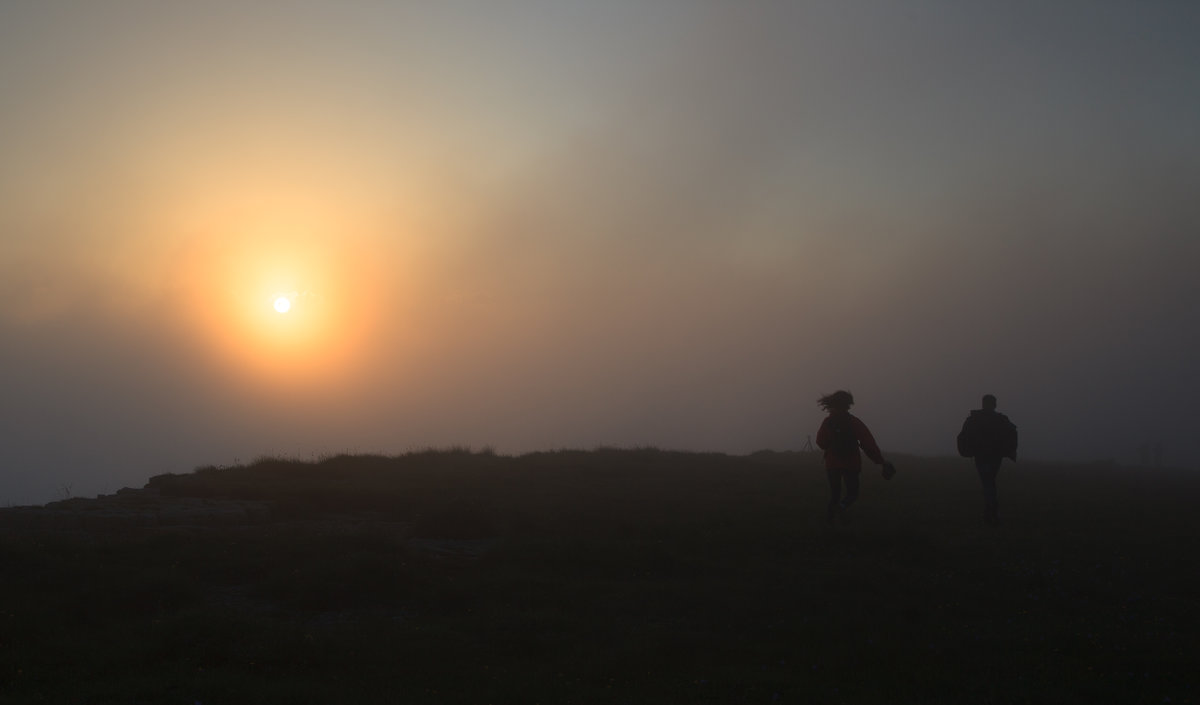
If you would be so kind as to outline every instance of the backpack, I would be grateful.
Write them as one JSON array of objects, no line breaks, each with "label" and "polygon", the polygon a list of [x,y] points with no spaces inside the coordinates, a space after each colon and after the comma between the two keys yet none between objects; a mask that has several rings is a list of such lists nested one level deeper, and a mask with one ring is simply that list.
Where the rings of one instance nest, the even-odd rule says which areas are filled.
[{"label": "backpack", "polygon": [[960,431],[956,438],[957,450],[960,456],[965,457],[973,457],[975,453],[974,447],[968,425],[964,423],[964,427]]},{"label": "backpack", "polygon": [[829,416],[829,425],[830,437],[829,448],[834,454],[842,456],[854,454],[858,449],[859,443],[855,427],[849,414],[842,416]]},{"label": "backpack", "polygon": [[983,456],[988,457],[1015,457],[1018,441],[1016,426],[1003,414],[996,412],[987,413],[981,412],[973,412],[957,438],[958,452],[965,457]]}]

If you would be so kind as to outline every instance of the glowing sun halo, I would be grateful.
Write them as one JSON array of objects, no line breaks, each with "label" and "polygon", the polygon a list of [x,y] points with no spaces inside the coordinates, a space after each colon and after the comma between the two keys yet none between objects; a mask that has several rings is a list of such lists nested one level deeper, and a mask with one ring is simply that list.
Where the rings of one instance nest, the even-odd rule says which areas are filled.
[{"label": "glowing sun halo", "polygon": [[285,296],[280,296],[275,299],[273,306],[276,311],[281,314],[287,313],[291,308],[291,302],[289,298]]}]

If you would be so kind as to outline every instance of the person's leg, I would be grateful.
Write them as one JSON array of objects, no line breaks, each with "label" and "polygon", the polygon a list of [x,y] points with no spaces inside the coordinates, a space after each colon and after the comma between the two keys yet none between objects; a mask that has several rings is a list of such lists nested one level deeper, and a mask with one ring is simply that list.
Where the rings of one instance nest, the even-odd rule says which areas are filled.
[{"label": "person's leg", "polygon": [[997,485],[998,473],[1003,461],[1002,457],[996,460],[991,473],[990,501],[990,519],[992,524],[998,524],[1000,521],[998,514],[998,490]]},{"label": "person's leg", "polygon": [[827,476],[830,489],[830,498],[827,510],[827,521],[833,522],[841,497],[841,493],[842,471],[838,469],[827,469]]},{"label": "person's leg", "polygon": [[1002,458],[976,458],[976,464],[983,490],[985,510],[985,521],[993,524],[998,522],[998,501],[996,481]]},{"label": "person's leg", "polygon": [[847,470],[844,476],[846,487],[846,493],[840,504],[843,509],[849,507],[858,497],[860,485],[860,473],[851,470]]}]

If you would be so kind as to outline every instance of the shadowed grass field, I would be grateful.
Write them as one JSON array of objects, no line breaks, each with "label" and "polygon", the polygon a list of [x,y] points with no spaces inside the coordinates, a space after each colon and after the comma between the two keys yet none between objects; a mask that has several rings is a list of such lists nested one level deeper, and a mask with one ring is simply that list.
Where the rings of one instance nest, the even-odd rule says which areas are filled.
[{"label": "shadowed grass field", "polygon": [[896,458],[900,475],[888,483],[870,466],[848,525],[824,526],[825,477],[816,455],[766,452],[741,457],[646,450],[553,451],[516,457],[437,450],[398,457],[344,456],[313,463],[276,460],[153,478],[149,485],[167,495],[271,500],[275,519],[264,525],[217,528],[166,527],[100,533],[0,529],[0,702],[5,703],[773,703],[1195,703],[1200,697],[1195,669],[1200,623],[1200,566],[1193,547],[1200,534],[1200,478],[1179,472],[1106,466],[1006,464],[1000,473],[1002,527],[984,527],[978,478],[968,460]]}]

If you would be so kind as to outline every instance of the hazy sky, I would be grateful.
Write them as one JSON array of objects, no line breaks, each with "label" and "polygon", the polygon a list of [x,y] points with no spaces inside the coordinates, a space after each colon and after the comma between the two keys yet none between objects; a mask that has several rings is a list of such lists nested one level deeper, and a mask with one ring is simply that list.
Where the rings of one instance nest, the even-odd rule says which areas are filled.
[{"label": "hazy sky", "polygon": [[[534,0],[460,2],[2,0],[0,25],[0,503],[36,503],[142,485],[150,475],[271,455],[384,452],[457,444],[506,452],[613,445],[735,452],[799,449],[820,422],[817,395],[847,387],[885,450],[951,455],[961,418],[989,391],[1020,426],[1026,458],[1134,461],[1139,443],[1162,441],[1168,463],[1194,467],[1200,391],[1200,4],[1183,0],[976,1]],[[286,315],[272,309],[279,295],[293,302]]]}]

